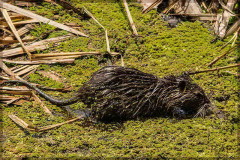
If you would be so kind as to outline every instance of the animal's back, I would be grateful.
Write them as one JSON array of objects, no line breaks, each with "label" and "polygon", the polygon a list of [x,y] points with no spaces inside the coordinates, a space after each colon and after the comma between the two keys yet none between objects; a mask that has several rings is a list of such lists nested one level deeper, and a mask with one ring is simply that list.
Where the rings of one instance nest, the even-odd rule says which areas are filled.
[{"label": "animal's back", "polygon": [[[142,72],[136,69],[122,67],[116,66],[107,66],[94,73],[92,77],[84,87],[80,88],[79,93],[84,93],[83,102],[91,108],[93,116],[103,121],[116,120],[120,120],[131,119],[136,117],[140,114],[133,114],[136,113],[142,112],[141,116],[144,116],[144,112],[149,113],[142,110],[145,109],[137,104],[144,104],[146,102],[141,102],[149,91],[149,89],[153,90],[158,80],[156,76]],[[154,113],[153,109],[151,112]]]}]

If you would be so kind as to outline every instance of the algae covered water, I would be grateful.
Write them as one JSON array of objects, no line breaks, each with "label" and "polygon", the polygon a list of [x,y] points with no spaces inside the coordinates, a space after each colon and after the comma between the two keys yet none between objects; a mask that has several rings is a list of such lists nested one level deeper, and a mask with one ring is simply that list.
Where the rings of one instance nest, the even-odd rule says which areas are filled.
[{"label": "algae covered water", "polygon": [[[79,121],[71,124],[67,124],[55,129],[43,133],[25,132],[10,120],[8,114],[14,114],[20,117],[32,125],[43,126],[64,122],[69,115],[63,114],[62,109],[43,101],[57,116],[50,117],[44,113],[37,103],[26,103],[21,106],[9,106],[3,108],[2,128],[3,132],[2,152],[4,157],[26,157],[59,158],[95,157],[122,158],[155,158],[160,157],[173,158],[184,157],[188,158],[213,157],[237,158],[238,143],[237,138],[237,132],[239,120],[237,111],[239,102],[238,81],[235,76],[224,71],[199,74],[192,76],[195,82],[201,86],[209,96],[213,104],[226,113],[228,120],[218,119],[213,115],[204,118],[197,118],[180,120],[169,118],[155,118],[143,120],[126,121],[121,124],[115,123],[111,124],[93,123]],[[121,2],[116,1],[106,2],[100,1],[84,2],[77,0],[70,0],[77,7],[85,6],[108,31],[111,50],[122,54],[125,65],[161,77],[171,74],[178,75],[185,71],[193,71],[207,68],[207,64],[230,48],[230,45],[220,52],[218,51],[228,40],[211,43],[214,38],[208,25],[200,22],[182,22],[175,28],[169,28],[166,22],[162,21],[161,17],[154,9],[146,14],[141,14],[141,6],[137,3],[129,3],[129,8],[138,31],[139,37],[133,35]],[[91,19],[82,19],[74,13],[64,10],[61,6],[46,3],[42,5],[29,8],[37,13],[62,23],[75,23],[79,25],[78,29],[88,34],[90,38],[80,37],[75,37],[43,52],[45,53],[56,52],[95,51],[106,52],[105,32]],[[109,56],[86,56],[76,60],[74,64],[68,65],[41,65],[37,70],[53,71],[65,78],[63,84],[42,76],[36,72],[30,75],[29,81],[51,87],[60,88],[64,86],[71,86],[75,91],[90,79],[91,74],[109,63]],[[58,30],[51,26],[42,24],[30,33],[37,38],[45,33],[51,33],[47,38],[68,34],[64,31]],[[233,53],[214,64],[217,68],[238,62],[239,48]],[[46,92],[58,97],[70,97],[71,93],[50,92]],[[84,108],[84,104],[79,103],[69,106],[74,109]],[[121,64],[119,57],[115,57],[111,59],[116,66]],[[237,72],[237,68],[228,71]]]}]

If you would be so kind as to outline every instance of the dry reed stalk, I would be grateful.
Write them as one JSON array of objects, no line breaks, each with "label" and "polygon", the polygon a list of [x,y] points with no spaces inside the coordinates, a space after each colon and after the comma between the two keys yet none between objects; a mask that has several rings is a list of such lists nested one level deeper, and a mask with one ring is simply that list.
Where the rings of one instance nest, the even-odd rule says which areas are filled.
[{"label": "dry reed stalk", "polygon": [[167,14],[175,5],[179,0],[176,0],[174,1],[166,8],[162,11],[162,13]]},{"label": "dry reed stalk", "polygon": [[26,102],[25,97],[16,97],[3,95],[1,96],[0,97],[0,101],[1,103],[5,103],[7,105],[14,104],[18,105],[24,102]]},{"label": "dry reed stalk", "polygon": [[102,54],[99,52],[63,52],[61,53],[53,53],[39,54],[33,54],[33,57],[37,58],[42,57],[48,57],[63,56],[78,56],[89,55]]},{"label": "dry reed stalk", "polygon": [[[16,40],[1,40],[0,38],[0,43],[3,44],[10,44],[17,43],[20,41]],[[26,40],[22,40],[22,42],[31,42],[37,39],[24,39]]]},{"label": "dry reed stalk", "polygon": [[48,57],[43,57],[33,58],[34,62],[36,60],[60,60],[69,59],[73,59],[83,56],[81,55],[78,55],[74,56],[62,56]]},{"label": "dry reed stalk", "polygon": [[163,0],[157,0],[148,7],[142,11],[142,13],[146,13],[150,11],[150,10],[156,6],[157,6],[162,3]]},{"label": "dry reed stalk", "polygon": [[83,8],[83,9],[85,12],[87,14],[101,27],[103,28],[105,32],[105,36],[107,48],[107,52],[111,54],[110,47],[109,39],[108,36],[108,32],[106,28],[93,16],[93,14],[84,7]]},{"label": "dry reed stalk", "polygon": [[9,80],[11,78],[3,76],[0,75],[0,79],[7,80]]},{"label": "dry reed stalk", "polygon": [[30,66],[29,66],[26,68],[16,73],[16,75],[20,76],[25,74],[37,68],[39,65],[32,65]]},{"label": "dry reed stalk", "polygon": [[125,9],[127,13],[127,16],[129,21],[134,34],[134,35],[138,36],[138,33],[135,25],[132,18],[128,5],[126,0],[123,0],[123,2]]},{"label": "dry reed stalk", "polygon": [[23,128],[31,131],[36,131],[36,128],[28,124],[18,117],[12,114],[13,115],[8,115],[9,117],[10,118],[17,124]]},{"label": "dry reed stalk", "polygon": [[2,60],[5,62],[16,64],[28,65],[41,64],[48,64],[63,63],[73,63],[74,61],[74,59],[70,59],[56,60],[50,60],[52,61],[47,60],[31,61],[16,61],[5,59]]},{"label": "dry reed stalk", "polygon": [[56,124],[43,127],[38,128],[28,124],[18,117],[14,115],[9,115],[10,118],[17,124],[23,128],[28,130],[31,131],[40,132],[52,129],[58,127],[59,127],[65,124],[74,122],[76,121],[85,118],[82,116],[78,117],[64,122]]},{"label": "dry reed stalk", "polygon": [[41,22],[49,24],[61,29],[74,33],[74,34],[86,37],[88,37],[87,35],[74,29],[67,26],[54,21],[49,19],[36,14],[31,12],[31,11],[26,10],[10,4],[8,3],[6,3],[2,1],[0,1],[0,6],[2,6],[2,8],[10,10],[20,14],[24,15],[28,17],[30,17],[34,19],[36,19]]},{"label": "dry reed stalk", "polygon": [[36,102],[40,104],[40,105],[43,109],[45,113],[50,114],[48,115],[53,116],[52,112],[48,109],[37,95],[33,92],[32,93],[32,94]]},{"label": "dry reed stalk", "polygon": [[75,122],[76,121],[84,118],[85,117],[81,116],[76,118],[60,123],[56,124],[43,127],[39,128],[38,132],[49,130],[63,125],[68,123]]},{"label": "dry reed stalk", "polygon": [[240,73],[235,73],[228,71],[223,71],[226,73],[233,75],[237,77],[240,77]]},{"label": "dry reed stalk", "polygon": [[[30,53],[31,52],[38,50],[42,50],[46,49],[50,47],[49,43],[55,43],[60,42],[67,39],[71,37],[71,34],[66,35],[53,38],[42,40],[34,43],[27,46],[26,47]],[[12,49],[2,51],[1,53],[0,51],[0,58],[4,58],[18,55],[25,53],[23,49],[20,47]]]},{"label": "dry reed stalk", "polygon": [[18,33],[14,25],[11,20],[11,18],[10,18],[8,13],[6,9],[1,9],[3,15],[12,31],[16,38],[19,42],[24,50],[27,54],[29,59],[31,60],[31,54],[25,46],[22,41],[19,35],[18,34]]},{"label": "dry reed stalk", "polygon": [[31,20],[26,20],[12,23],[16,26],[17,26],[25,24],[31,24],[40,22],[36,19],[29,19]]},{"label": "dry reed stalk", "polygon": [[1,95],[2,94],[6,94],[19,95],[32,95],[31,91],[14,91],[4,90],[0,90]]},{"label": "dry reed stalk", "polygon": [[[226,33],[227,28],[229,21],[229,19],[233,16],[229,11],[225,9],[225,11],[221,14],[218,15],[218,21],[216,21],[215,26],[215,32],[220,38],[224,38],[224,37]],[[237,0],[228,0],[226,7],[230,9],[231,10],[232,10]]]},{"label": "dry reed stalk", "polygon": [[16,66],[11,68],[11,70],[15,73],[20,71],[28,67],[30,65],[25,65],[21,66]]},{"label": "dry reed stalk", "polygon": [[17,75],[12,71],[2,62],[0,62],[0,68],[2,68],[3,72],[4,70],[6,74],[7,73],[11,78],[12,79],[16,79],[24,81],[24,80]]},{"label": "dry reed stalk", "polygon": [[8,101],[16,98],[17,97],[5,95],[1,95],[3,96],[0,96],[0,101]]},{"label": "dry reed stalk", "polygon": [[235,33],[239,32],[240,28],[240,18],[229,28],[224,37],[227,37],[235,32]]},{"label": "dry reed stalk", "polygon": [[11,87],[0,87],[0,90],[4,90],[13,91],[30,91],[27,87],[23,86],[25,87],[20,87],[16,88],[15,86],[15,88]]}]

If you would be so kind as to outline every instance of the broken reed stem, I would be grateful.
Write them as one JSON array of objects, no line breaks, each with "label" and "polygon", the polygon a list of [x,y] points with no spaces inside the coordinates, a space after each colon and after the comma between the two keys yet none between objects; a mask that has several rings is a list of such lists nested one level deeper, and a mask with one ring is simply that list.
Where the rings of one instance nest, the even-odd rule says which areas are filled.
[{"label": "broken reed stem", "polygon": [[129,9],[128,5],[126,0],[123,0],[123,2],[125,9],[126,10],[129,21],[134,34],[134,35],[138,36],[138,33],[136,27],[134,23],[130,12]]},{"label": "broken reed stem", "polygon": [[226,73],[233,75],[237,77],[240,77],[240,74],[239,73],[235,73],[228,71],[223,71]]},{"label": "broken reed stem", "polygon": [[23,9],[19,7],[13,5],[2,1],[0,1],[0,6],[5,9],[7,9],[11,11],[13,11],[19,14],[24,15],[31,18],[36,19],[41,22],[46,23],[50,25],[52,25],[58,28],[65,30],[69,32],[71,32],[77,35],[79,35],[85,37],[89,37],[89,36],[79,31],[67,26],[62,24],[49,19],[36,14],[28,10]]},{"label": "broken reed stem", "polygon": [[84,7],[83,8],[83,9],[85,12],[87,14],[100,26],[104,29],[105,33],[105,36],[107,48],[107,52],[111,54],[110,47],[109,39],[108,36],[108,32],[106,28],[93,16],[93,14]]},{"label": "broken reed stem", "polygon": [[14,25],[13,24],[11,19],[6,9],[1,9],[3,15],[8,24],[16,38],[19,42],[24,50],[28,55],[30,62],[31,60],[31,54],[25,46],[22,41]]},{"label": "broken reed stem", "polygon": [[17,75],[12,71],[2,62],[0,64],[0,68],[5,72],[12,78],[10,79],[16,79],[24,81],[24,80]]},{"label": "broken reed stem", "polygon": [[28,124],[18,117],[14,115],[8,115],[10,119],[11,119],[17,124],[23,128],[31,131],[35,131],[38,129]]},{"label": "broken reed stem", "polygon": [[14,64],[30,65],[39,64],[48,64],[63,63],[74,63],[74,60],[76,59],[71,59],[55,60],[50,60],[52,61],[46,60],[30,61],[17,61],[5,59],[4,59],[1,61],[6,62]]},{"label": "broken reed stem", "polygon": [[240,18],[229,28],[224,37],[225,38],[234,33],[235,31],[235,33],[238,32],[239,32],[240,28]]},{"label": "broken reed stem", "polygon": [[14,115],[9,115],[9,119],[10,118],[17,124],[21,127],[30,131],[40,132],[52,129],[63,125],[69,123],[74,122],[76,121],[85,118],[82,116],[80,116],[76,118],[60,123],[56,124],[43,127],[39,128],[36,127],[28,124],[24,121],[18,117]]},{"label": "broken reed stem", "polygon": [[76,118],[60,123],[56,124],[43,127],[39,128],[38,131],[39,132],[49,130],[63,125],[68,123],[75,122],[76,121],[84,118],[85,117],[81,116]]},{"label": "broken reed stem", "polygon": [[35,58],[40,57],[47,57],[62,56],[70,56],[77,55],[75,56],[82,55],[87,55],[98,54],[102,54],[99,52],[65,52],[61,53],[62,52],[58,53],[53,53],[39,54],[33,54],[33,57],[37,57]]},{"label": "broken reed stem", "polygon": [[214,59],[211,63],[208,64],[208,67],[210,67],[223,57],[232,52],[237,46],[230,48],[228,51]]},{"label": "broken reed stem", "polygon": [[45,113],[50,114],[48,115],[53,116],[52,112],[48,109],[37,95],[33,92],[32,93],[32,94],[36,102],[40,104],[40,105],[43,109]]},{"label": "broken reed stem", "polygon": [[218,71],[224,69],[238,67],[240,66],[240,62],[239,64],[236,64],[228,66],[221,67],[212,69],[204,70],[200,71],[190,72],[187,74],[191,75],[201,73],[209,72],[214,71]]},{"label": "broken reed stem", "polygon": [[[51,38],[39,41],[34,43],[27,46],[26,47],[30,52],[38,50],[43,50],[50,47],[51,45],[48,43],[57,43],[67,39],[71,37],[73,35],[71,34],[66,34],[68,35],[58,36],[60,37]],[[23,49],[21,48],[23,47],[19,47],[11,49],[7,50],[4,50],[0,52],[0,58],[4,58],[18,55],[25,53]]]},{"label": "broken reed stem", "polygon": [[231,39],[222,46],[218,51],[220,51],[226,47],[227,45],[231,43],[231,40],[232,42],[235,38],[235,34]]},{"label": "broken reed stem", "polygon": [[148,12],[157,5],[160,5],[158,4],[162,3],[163,0],[156,0],[156,1],[149,6],[149,7],[142,11],[143,14]]},{"label": "broken reed stem", "polygon": [[167,8],[162,11],[163,14],[167,14],[175,5],[178,1],[179,3],[179,0],[176,0],[170,4]]},{"label": "broken reed stem", "polygon": [[218,0],[219,4],[221,5],[223,9],[227,11],[234,16],[237,16],[229,7],[224,4],[222,0]]}]

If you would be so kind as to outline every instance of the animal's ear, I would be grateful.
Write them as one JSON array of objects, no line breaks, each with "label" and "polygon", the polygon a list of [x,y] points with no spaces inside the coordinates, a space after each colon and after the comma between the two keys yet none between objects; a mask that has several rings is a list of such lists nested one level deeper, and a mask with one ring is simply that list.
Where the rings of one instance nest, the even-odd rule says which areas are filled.
[{"label": "animal's ear", "polygon": [[186,81],[181,80],[181,81],[178,82],[178,87],[181,93],[182,92],[185,90],[186,86]]}]

